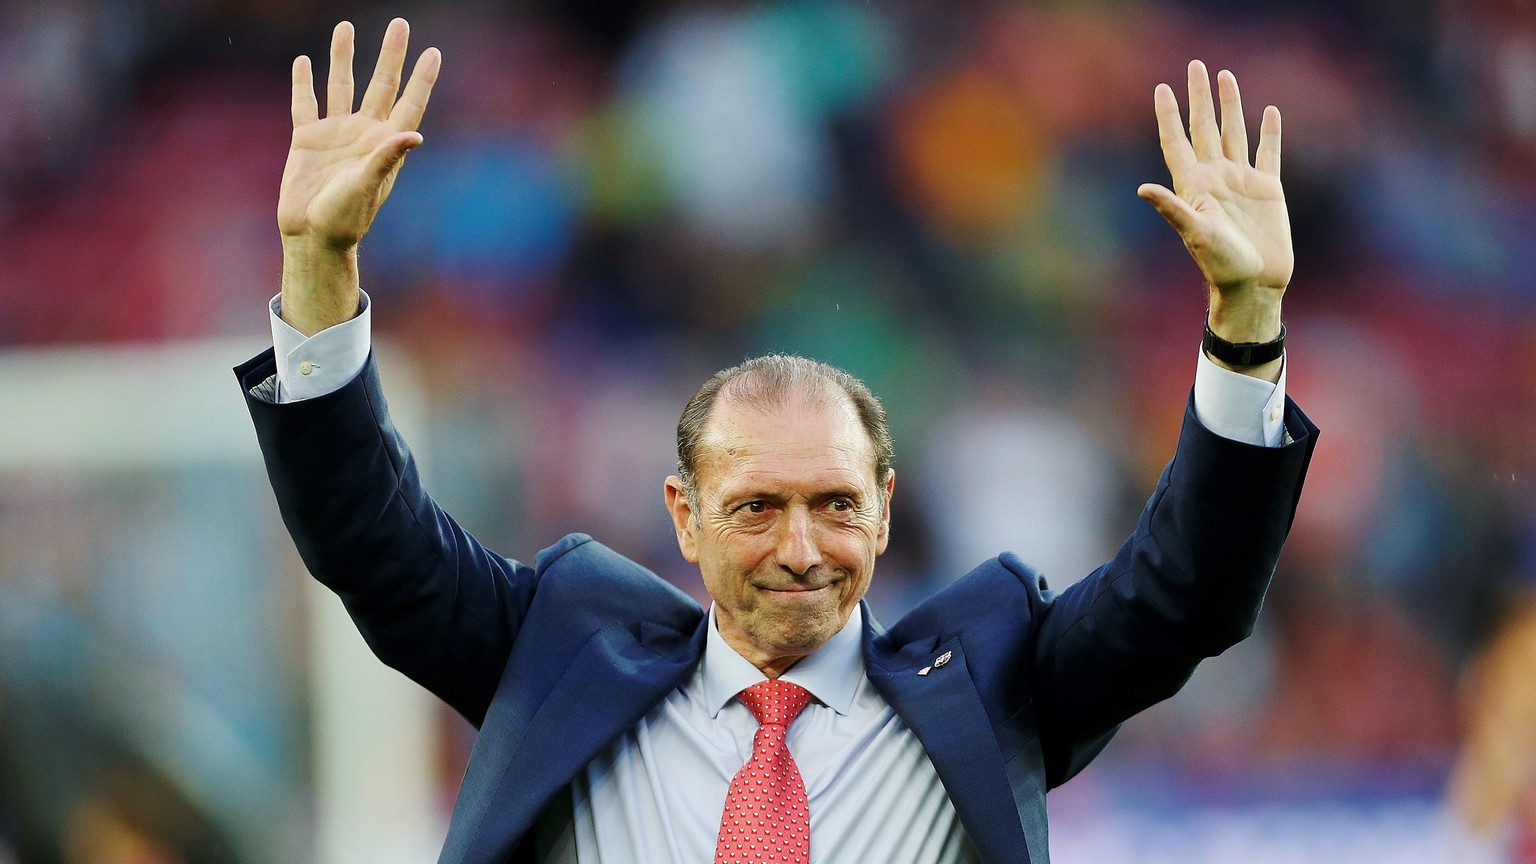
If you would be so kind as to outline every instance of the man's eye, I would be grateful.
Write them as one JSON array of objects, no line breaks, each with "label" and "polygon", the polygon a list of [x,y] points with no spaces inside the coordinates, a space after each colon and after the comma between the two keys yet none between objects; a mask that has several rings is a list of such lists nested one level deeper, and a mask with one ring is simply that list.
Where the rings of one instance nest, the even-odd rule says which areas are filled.
[{"label": "man's eye", "polygon": [[752,501],[744,505],[743,509],[747,512],[755,514],[760,514],[766,511],[767,507],[766,503],[762,501]]},{"label": "man's eye", "polygon": [[829,503],[829,508],[836,512],[844,513],[853,511],[854,509],[852,502],[846,499],[835,499]]}]

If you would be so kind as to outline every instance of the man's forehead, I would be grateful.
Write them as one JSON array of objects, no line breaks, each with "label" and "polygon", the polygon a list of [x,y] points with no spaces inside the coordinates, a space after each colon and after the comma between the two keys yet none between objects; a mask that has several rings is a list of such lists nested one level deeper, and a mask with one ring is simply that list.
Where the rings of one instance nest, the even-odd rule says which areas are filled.
[{"label": "man's forehead", "polygon": [[867,453],[873,459],[873,444],[860,422],[857,411],[850,398],[836,388],[819,383],[799,386],[768,398],[755,395],[745,397],[728,387],[721,392],[710,412],[701,434],[701,456],[725,453],[748,440],[788,447],[799,445],[809,446],[836,441],[841,448],[857,448],[861,456]]}]

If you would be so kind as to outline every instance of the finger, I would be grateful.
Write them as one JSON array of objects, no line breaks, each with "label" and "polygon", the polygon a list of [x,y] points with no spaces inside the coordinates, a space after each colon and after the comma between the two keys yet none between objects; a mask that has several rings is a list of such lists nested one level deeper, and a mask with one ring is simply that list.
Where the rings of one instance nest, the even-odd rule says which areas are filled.
[{"label": "finger", "polygon": [[368,169],[373,175],[376,181],[386,180],[397,170],[408,152],[423,143],[423,136],[416,132],[412,131],[393,135],[376,147],[369,157]]},{"label": "finger", "polygon": [[1160,215],[1183,237],[1191,236],[1197,229],[1200,217],[1185,201],[1168,188],[1157,184],[1146,183],[1139,186],[1137,192],[1138,196],[1150,202]]},{"label": "finger", "polygon": [[352,66],[354,49],[354,34],[352,25],[345,21],[338,24],[334,30],[330,51],[330,66],[328,74],[328,93],[327,116],[343,116],[352,112],[354,91]]},{"label": "finger", "polygon": [[313,76],[310,58],[301,55],[295,59],[292,69],[292,98],[291,111],[294,128],[318,120],[318,106],[313,86]]},{"label": "finger", "polygon": [[1176,97],[1168,84],[1160,84],[1155,88],[1154,102],[1161,147],[1165,162],[1177,187],[1185,171],[1196,163],[1197,159],[1184,130]]},{"label": "finger", "polygon": [[432,90],[439,76],[441,65],[441,54],[436,47],[426,49],[419,58],[403,93],[391,112],[389,119],[392,125],[401,130],[414,130],[418,128],[423,117]]},{"label": "finger", "polygon": [[388,115],[398,92],[409,39],[409,25],[403,18],[395,18],[390,22],[384,37],[374,72],[363,98],[360,113],[382,121]]},{"label": "finger", "polygon": [[1198,159],[1208,161],[1221,156],[1220,139],[1207,69],[1200,60],[1192,60],[1188,68],[1189,124],[1191,145]]},{"label": "finger", "polygon": [[1221,139],[1223,152],[1227,158],[1245,165],[1249,164],[1248,142],[1238,82],[1234,74],[1227,70],[1222,70],[1217,77],[1221,108]]},{"label": "finger", "polygon": [[1278,177],[1280,173],[1281,155],[1281,116],[1277,107],[1271,105],[1266,107],[1261,121],[1260,136],[1255,165],[1258,170]]}]

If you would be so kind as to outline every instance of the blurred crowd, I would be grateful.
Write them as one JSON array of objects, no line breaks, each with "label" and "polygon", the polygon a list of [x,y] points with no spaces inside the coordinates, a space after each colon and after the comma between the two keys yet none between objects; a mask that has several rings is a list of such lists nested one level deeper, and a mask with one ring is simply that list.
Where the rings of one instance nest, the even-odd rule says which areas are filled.
[{"label": "blurred crowd", "polygon": [[[1101,770],[1153,764],[1217,788],[1243,775],[1306,791],[1396,783],[1438,795],[1459,758],[1465,818],[1489,832],[1536,824],[1536,746],[1510,730],[1536,727],[1536,649],[1529,650],[1536,558],[1536,4],[1522,0],[1180,0],[761,0],[322,2],[318,0],[7,0],[0,8],[0,349],[261,335],[280,266],[273,211],[288,135],[288,62],[308,52],[322,69],[330,24],[353,19],[365,68],[390,16],[412,21],[413,49],[441,47],[445,68],[414,151],[360,258],[378,333],[413,358],[427,397],[432,489],[492,547],[525,560],[567,531],[586,530],[701,596],[701,587],[678,556],[659,499],[678,411],[710,371],[767,349],[800,352],[850,369],[887,401],[898,447],[894,537],[870,598],[886,619],[995,552],[1011,547],[1061,588],[1106,558],[1126,533],[1173,444],[1195,363],[1204,295],[1196,269],[1135,187],[1164,178],[1151,108],[1155,83],[1181,84],[1189,57],[1237,72],[1252,126],[1266,103],[1284,112],[1284,169],[1299,265],[1288,296],[1289,390],[1324,430],[1297,521],[1256,638],[1214,664],[1181,696],[1126,727]],[[43,807],[65,831],[139,824],[116,790],[136,776],[192,813],[156,836],[196,837],[219,804],[158,777],[139,752],[84,797]],[[0,861],[208,861],[209,842],[120,857],[78,856],[79,838],[31,857],[5,851],[27,793],[0,773]],[[0,752],[26,752],[32,733],[0,699]],[[15,632],[0,642],[0,698],[22,677]],[[19,580],[19,557],[0,551],[0,606]],[[35,505],[16,493],[1,499],[0,523]],[[450,731],[447,783],[468,733]],[[207,505],[195,494],[170,516]]]}]

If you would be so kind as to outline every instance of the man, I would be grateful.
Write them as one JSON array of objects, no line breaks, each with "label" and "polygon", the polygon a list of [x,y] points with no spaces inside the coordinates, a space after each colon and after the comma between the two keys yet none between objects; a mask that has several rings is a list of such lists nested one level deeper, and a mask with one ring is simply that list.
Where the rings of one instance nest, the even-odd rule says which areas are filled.
[{"label": "man", "polygon": [[327,117],[320,118],[307,57],[294,62],[293,142],[277,208],[285,255],[282,294],[273,303],[275,349],[238,368],[283,516],[311,572],[340,595],[379,657],[444,698],[480,728],[441,859],[446,862],[566,861],[1047,862],[1044,792],[1080,771],[1127,717],[1176,691],[1198,663],[1248,634],[1294,510],[1316,430],[1284,397],[1280,302],[1293,265],[1279,173],[1280,114],[1266,109],[1255,163],[1251,165],[1235,78],[1219,75],[1224,128],[1218,128],[1206,69],[1190,64],[1191,127],[1186,138],[1172,89],[1159,85],[1154,102],[1175,192],[1149,183],[1139,190],[1179,232],[1210,285],[1209,332],[1179,447],[1131,537],[1112,561],[1058,596],[1011,553],[988,561],[883,632],[861,601],[887,540],[895,481],[883,409],[860,383],[838,370],[798,358],[762,357],[716,375],[690,401],[679,425],[679,471],[663,487],[682,555],[698,565],[714,605],[708,614],[653,574],[582,535],[567,536],[528,567],[485,550],[423,492],[410,454],[390,423],[367,345],[368,307],[357,282],[356,249],[411,147],[441,62],[436,49],[424,51],[397,101],[408,36],[404,20],[389,26],[372,80],[354,113],[351,25],[339,24],[332,39]]}]

